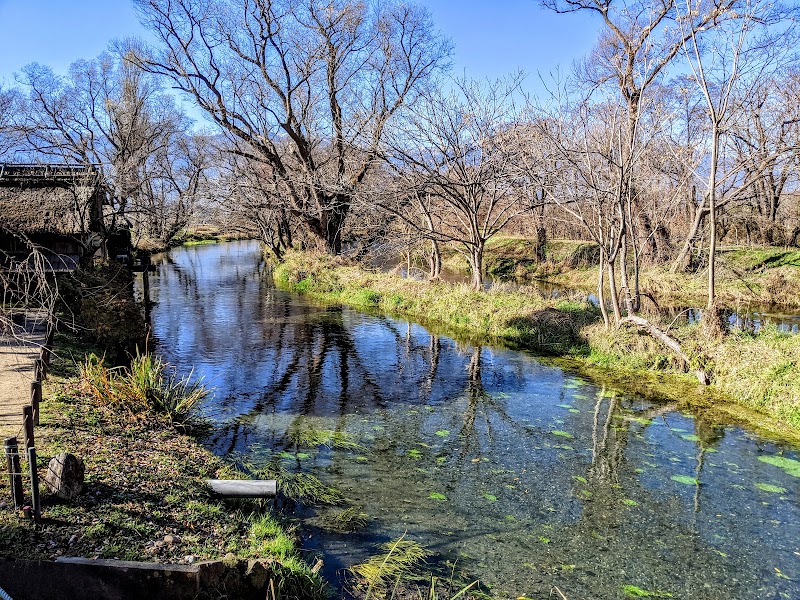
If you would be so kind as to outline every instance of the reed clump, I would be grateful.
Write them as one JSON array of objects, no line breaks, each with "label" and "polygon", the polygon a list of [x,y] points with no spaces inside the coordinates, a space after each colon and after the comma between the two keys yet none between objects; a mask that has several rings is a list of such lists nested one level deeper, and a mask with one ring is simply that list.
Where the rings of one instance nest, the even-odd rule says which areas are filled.
[{"label": "reed clump", "polygon": [[203,420],[196,412],[196,408],[210,393],[201,380],[192,378],[192,372],[187,376],[178,376],[177,371],[159,357],[148,353],[143,354],[138,351],[128,367],[107,367],[104,358],[89,354],[79,368],[80,381],[84,389],[102,404],[123,409],[137,415],[152,413],[165,417],[172,425],[193,427],[201,425]]},{"label": "reed clump", "polygon": [[460,598],[470,599],[479,598],[484,599],[490,597],[481,590],[477,580],[467,584],[457,581],[452,575],[448,578],[432,575],[426,561],[431,557],[431,552],[417,542],[405,538],[405,534],[398,539],[382,544],[378,553],[372,556],[362,563],[353,566],[349,570],[356,577],[357,583],[354,595],[365,600],[392,600],[396,598],[408,598],[422,600],[456,600]]}]

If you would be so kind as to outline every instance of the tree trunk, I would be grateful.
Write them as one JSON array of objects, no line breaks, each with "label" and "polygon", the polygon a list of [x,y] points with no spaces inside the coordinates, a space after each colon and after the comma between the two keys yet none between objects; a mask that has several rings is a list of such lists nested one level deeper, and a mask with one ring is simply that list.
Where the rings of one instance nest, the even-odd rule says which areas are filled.
[{"label": "tree trunk", "polygon": [[477,244],[471,247],[471,251],[469,259],[471,271],[471,286],[475,291],[479,291],[483,289],[482,271],[483,253],[484,249],[482,244]]},{"label": "tree trunk", "polygon": [[720,137],[719,126],[716,121],[713,125],[711,162],[710,167],[708,190],[709,206],[709,257],[708,274],[708,301],[707,306],[709,310],[714,307],[715,297],[715,278],[716,274],[715,263],[715,258],[717,239],[716,190],[716,180],[718,164],[717,165]]},{"label": "tree trunk", "polygon": [[613,262],[607,262],[607,270],[609,277],[610,292],[615,324],[619,324],[622,318],[618,294],[616,285],[615,268]]},{"label": "tree trunk", "polygon": [[682,248],[678,255],[671,265],[670,272],[675,274],[685,266],[687,258],[691,250],[693,242],[697,238],[708,210],[705,206],[705,198],[703,204],[696,209],[693,223]]},{"label": "tree trunk", "polygon": [[429,280],[439,280],[441,275],[442,263],[440,248],[436,239],[431,240],[431,247],[429,255]]},{"label": "tree trunk", "polygon": [[610,322],[607,308],[605,304],[604,275],[604,271],[606,268],[605,256],[601,254],[600,262],[598,270],[598,286],[597,293],[598,301],[604,324],[607,329],[610,328]]}]

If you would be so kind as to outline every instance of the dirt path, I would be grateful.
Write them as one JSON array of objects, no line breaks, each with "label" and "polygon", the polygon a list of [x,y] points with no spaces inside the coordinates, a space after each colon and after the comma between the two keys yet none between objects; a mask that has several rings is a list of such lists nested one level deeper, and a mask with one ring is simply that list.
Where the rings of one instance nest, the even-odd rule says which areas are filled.
[{"label": "dirt path", "polygon": [[27,320],[24,328],[20,327],[13,335],[6,333],[0,334],[0,440],[16,435],[22,435],[22,411],[24,406],[30,404],[31,386],[34,375],[35,360],[39,355],[41,346],[45,343],[46,332],[44,323]]}]

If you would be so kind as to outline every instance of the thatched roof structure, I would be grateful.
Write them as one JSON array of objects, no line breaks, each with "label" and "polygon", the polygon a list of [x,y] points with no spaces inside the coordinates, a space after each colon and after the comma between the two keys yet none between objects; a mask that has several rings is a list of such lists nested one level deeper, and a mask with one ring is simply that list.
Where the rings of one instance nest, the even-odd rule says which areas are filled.
[{"label": "thatched roof structure", "polygon": [[87,196],[83,189],[66,189],[58,187],[24,188],[15,188],[0,188],[0,224],[12,230],[24,233],[52,233],[68,235],[80,234],[86,232],[91,218],[91,190]]}]

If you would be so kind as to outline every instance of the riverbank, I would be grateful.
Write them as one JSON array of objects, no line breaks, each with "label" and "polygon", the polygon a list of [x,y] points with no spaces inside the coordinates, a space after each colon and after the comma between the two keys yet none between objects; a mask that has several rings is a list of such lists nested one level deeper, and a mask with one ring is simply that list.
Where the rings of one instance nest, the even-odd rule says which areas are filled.
[{"label": "riverbank", "polygon": [[713,377],[711,386],[699,386],[677,358],[649,336],[630,330],[608,331],[599,324],[597,310],[583,299],[548,299],[534,287],[522,287],[507,291],[501,284],[477,293],[464,285],[415,281],[380,272],[366,270],[343,259],[294,252],[273,271],[277,286],[325,301],[345,304],[359,309],[401,316],[482,343],[497,343],[568,358],[571,367],[618,382],[618,386],[651,394],[683,402],[689,401],[729,413],[734,418],[783,437],[800,440],[800,338],[767,327],[757,333],[733,333],[720,340],[708,337],[698,325],[685,325],[671,330],[695,363],[692,368],[703,368]]},{"label": "riverbank", "polygon": [[143,238],[137,244],[137,249],[144,251],[149,254],[164,252],[179,246],[193,246],[248,239],[253,239],[257,237],[257,232],[230,232],[217,227],[201,226],[184,229],[167,243],[149,238]]},{"label": "riverbank", "polygon": [[[185,564],[214,559],[256,559],[264,563],[276,587],[305,598],[323,598],[324,583],[301,558],[289,526],[284,525],[280,516],[256,502],[243,500],[223,502],[213,498],[203,481],[210,478],[242,478],[230,466],[201,446],[197,439],[180,431],[166,419],[154,413],[133,414],[119,406],[104,404],[88,393],[76,370],[84,348],[63,336],[57,336],[51,374],[46,383],[40,426],[36,428],[40,481],[44,476],[48,460],[61,452],[69,452],[81,458],[85,466],[85,490],[74,502],[61,501],[42,486],[42,524],[38,526],[21,518],[9,505],[0,510],[0,556],[48,560],[64,556]],[[10,498],[7,478],[0,480],[0,499]]]},{"label": "riverbank", "polygon": [[[720,304],[732,307],[758,305],[780,308],[800,308],[800,250],[794,248],[729,246],[720,248],[717,254],[717,300]],[[593,293],[597,285],[596,265],[599,257],[596,245],[588,241],[552,240],[546,244],[544,261],[537,260],[535,241],[523,237],[497,236],[488,242],[485,255],[486,272],[493,277],[524,282],[533,279],[542,279],[552,283]],[[641,273],[641,289],[650,308],[704,306],[707,298],[707,277],[703,268],[694,273],[686,272],[670,273],[670,264],[644,266]],[[452,255],[448,260],[449,266],[466,270],[468,266],[460,255]]]}]

